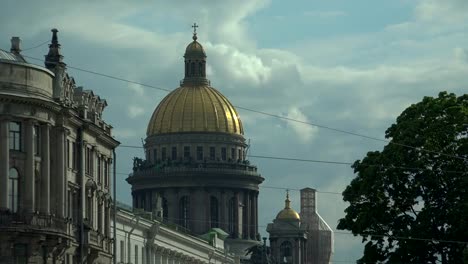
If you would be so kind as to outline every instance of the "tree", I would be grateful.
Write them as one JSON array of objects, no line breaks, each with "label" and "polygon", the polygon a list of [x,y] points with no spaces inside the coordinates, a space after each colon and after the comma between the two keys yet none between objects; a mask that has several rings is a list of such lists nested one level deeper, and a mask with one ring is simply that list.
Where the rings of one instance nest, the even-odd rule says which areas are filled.
[{"label": "tree", "polygon": [[407,108],[386,132],[386,138],[391,141],[380,151],[368,152],[364,160],[358,160],[351,166],[357,175],[346,188],[342,198],[351,205],[345,210],[345,217],[339,220],[338,229],[349,230],[355,235],[362,235],[365,246],[363,257],[357,262],[365,263],[463,263],[463,252],[468,243],[468,95],[457,96],[442,91],[437,98],[425,97],[422,101]]}]

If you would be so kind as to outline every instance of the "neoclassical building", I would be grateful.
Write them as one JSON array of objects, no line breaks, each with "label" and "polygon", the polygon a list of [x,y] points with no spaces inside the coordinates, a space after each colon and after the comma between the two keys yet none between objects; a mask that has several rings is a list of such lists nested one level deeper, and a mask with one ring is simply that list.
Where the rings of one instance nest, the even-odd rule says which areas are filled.
[{"label": "neoclassical building", "polygon": [[301,204],[301,210],[299,215],[290,205],[289,193],[285,201],[285,207],[277,215],[273,222],[267,225],[267,230],[270,242],[271,255],[277,263],[308,264],[327,264],[332,263],[333,247],[333,231],[318,213],[317,209],[316,191],[311,188],[305,188],[300,190]]},{"label": "neoclassical building", "polygon": [[11,51],[0,50],[0,259],[0,263],[79,263],[111,263],[111,241],[110,226],[111,204],[109,171],[113,160],[113,150],[120,144],[111,136],[112,127],[102,119],[102,113],[108,103],[91,91],[77,86],[74,80],[67,72],[67,68],[60,51],[60,46],[57,35],[58,31],[54,29],[48,53],[45,57],[45,67],[36,66],[27,62],[21,54],[20,39],[13,36]]},{"label": "neoclassical building", "polygon": [[235,252],[239,256],[244,256],[246,248],[259,243],[258,226],[258,201],[259,185],[264,180],[253,165],[245,158],[246,143],[242,123],[236,110],[226,97],[213,87],[206,77],[206,54],[202,46],[197,40],[197,35],[195,30],[192,42],[187,46],[184,56],[184,68],[185,76],[179,87],[168,94],[157,106],[148,124],[145,145],[146,155],[145,160],[135,159],[133,173],[126,179],[132,186],[133,206],[161,217],[166,222],[179,225],[198,235],[204,234],[212,228],[220,228],[228,233],[227,244],[231,252]]}]

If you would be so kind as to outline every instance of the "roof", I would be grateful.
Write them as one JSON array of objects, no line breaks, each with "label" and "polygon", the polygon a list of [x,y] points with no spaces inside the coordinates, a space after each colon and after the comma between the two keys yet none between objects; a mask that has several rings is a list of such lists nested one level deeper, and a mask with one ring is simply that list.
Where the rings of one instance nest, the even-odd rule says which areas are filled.
[{"label": "roof", "polygon": [[5,50],[0,49],[0,60],[14,61],[16,62],[27,63],[21,55],[17,55],[13,53],[5,51]]},{"label": "roof", "polygon": [[243,128],[240,118],[233,105],[229,102],[227,98],[214,88],[207,86],[183,86],[176,89],[164,98],[155,110],[148,125],[147,136],[169,133],[190,132],[216,132],[243,135]]}]

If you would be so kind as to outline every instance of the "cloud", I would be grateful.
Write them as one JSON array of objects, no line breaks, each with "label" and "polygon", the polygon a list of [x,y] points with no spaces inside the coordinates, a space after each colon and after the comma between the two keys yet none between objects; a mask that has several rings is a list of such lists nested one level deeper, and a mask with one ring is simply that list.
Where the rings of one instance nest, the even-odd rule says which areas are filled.
[{"label": "cloud", "polygon": [[138,106],[137,106],[132,105],[128,106],[128,116],[131,118],[135,118],[142,115],[144,113],[144,109],[143,108]]},{"label": "cloud", "polygon": [[[288,126],[290,126],[295,132],[301,141],[305,143],[310,142],[313,138],[317,132],[318,130],[317,128],[309,125],[296,122],[288,122]],[[305,114],[300,111],[297,107],[291,107],[286,117],[290,119],[292,119],[304,122],[310,122]]]},{"label": "cloud", "polygon": [[323,19],[327,19],[341,17],[346,15],[346,12],[337,10],[335,11],[308,11],[304,12],[304,15],[307,17]]}]

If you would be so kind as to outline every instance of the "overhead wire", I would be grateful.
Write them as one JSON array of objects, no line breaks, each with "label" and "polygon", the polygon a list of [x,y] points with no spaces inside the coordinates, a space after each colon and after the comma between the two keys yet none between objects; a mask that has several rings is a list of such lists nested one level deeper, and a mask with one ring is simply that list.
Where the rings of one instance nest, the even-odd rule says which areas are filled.
[{"label": "overhead wire", "polygon": [[[234,105],[234,107],[240,109],[280,119],[303,124],[312,126],[337,132],[359,137],[366,139],[377,141],[400,146],[413,149],[420,151],[444,156],[463,160],[467,160],[467,158],[461,156],[448,154],[440,152],[424,149],[419,147],[415,147],[410,145],[397,142],[390,140],[378,138],[366,135],[332,127],[323,125],[316,123],[299,120],[275,114],[268,113],[266,112],[240,106]],[[167,92],[171,92],[172,90],[160,87],[118,77],[111,75],[76,67],[67,65],[68,68],[104,77],[116,80],[139,85],[145,87],[159,90]],[[23,57],[31,59],[41,61],[45,60],[25,55],[22,55]],[[46,61],[48,63],[56,63],[52,62]]]},{"label": "overhead wire", "polygon": [[[337,161],[321,160],[309,159],[305,159],[286,157],[278,157],[272,156],[256,155],[248,154],[247,157],[266,159],[282,160],[289,161],[305,162],[314,163],[319,163],[337,165],[352,165],[355,163],[349,162]],[[431,169],[425,168],[410,167],[400,166],[387,166],[370,164],[366,164],[365,166],[391,169],[404,169],[408,170],[427,171]],[[119,145],[119,147],[126,148],[143,149],[143,146],[129,145]],[[442,172],[460,174],[466,173],[465,171],[439,170]]]}]

